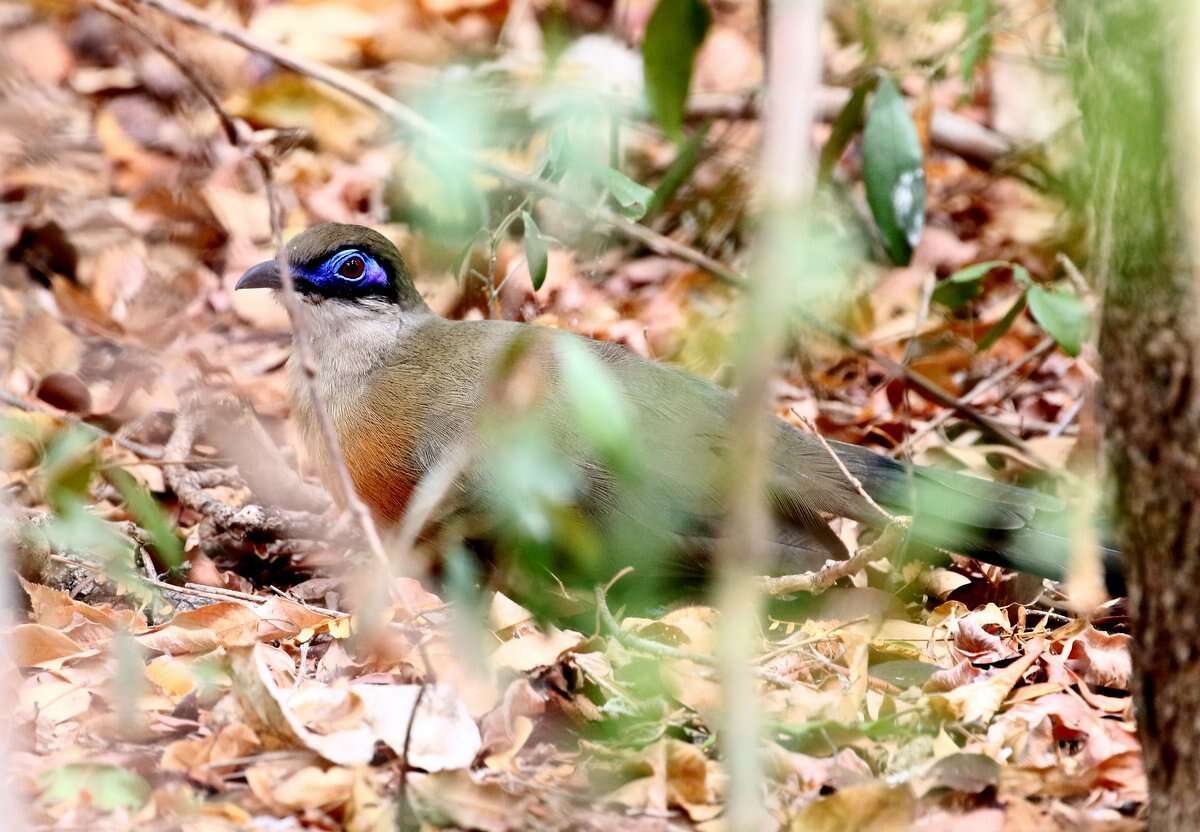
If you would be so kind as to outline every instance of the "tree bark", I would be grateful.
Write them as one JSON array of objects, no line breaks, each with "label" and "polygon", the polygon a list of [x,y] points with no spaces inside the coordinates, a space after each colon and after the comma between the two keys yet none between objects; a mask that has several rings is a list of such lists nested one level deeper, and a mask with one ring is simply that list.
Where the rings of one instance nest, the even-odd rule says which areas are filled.
[{"label": "tree bark", "polygon": [[1180,110],[1167,79],[1195,83],[1172,72],[1179,49],[1189,48],[1178,35],[1192,0],[1059,0],[1059,12],[1079,100],[1092,177],[1090,204],[1093,218],[1092,268],[1104,289],[1100,345],[1103,379],[1102,403],[1120,541],[1125,554],[1136,648],[1134,654],[1139,727],[1151,795],[1151,828],[1159,830],[1200,830],[1200,376],[1197,361],[1200,351],[1194,254],[1189,249],[1183,188],[1190,185],[1179,166]]}]

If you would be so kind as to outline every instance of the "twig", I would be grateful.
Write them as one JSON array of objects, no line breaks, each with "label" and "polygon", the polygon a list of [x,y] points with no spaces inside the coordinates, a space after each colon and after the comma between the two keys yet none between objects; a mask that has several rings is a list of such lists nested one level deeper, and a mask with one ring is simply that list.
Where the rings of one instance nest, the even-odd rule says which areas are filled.
[{"label": "twig", "polygon": [[[933,111],[930,124],[930,139],[933,144],[971,160],[992,164],[1012,152],[1014,146],[1005,136],[957,113],[940,108]],[[689,98],[685,116],[691,120],[722,119],[753,119],[759,117],[762,108],[760,96],[753,92],[741,93],[697,94]],[[817,98],[818,117],[825,121],[835,118],[849,99],[851,91],[845,88],[821,86]]]},{"label": "twig", "polygon": [[131,11],[111,0],[88,0],[101,11],[109,15],[141,36],[174,65],[206,102],[215,114],[230,144],[236,146],[242,145],[243,139],[237,122],[226,113],[219,99],[206,81],[192,65],[177,52],[174,46],[157,31],[144,25]]},{"label": "twig", "polygon": [[898,522],[898,518],[886,510],[873,499],[863,486],[860,480],[849,471],[845,464],[832,448],[827,441],[820,433],[812,422],[792,408],[791,413],[803,423],[822,446],[834,462],[847,481],[851,484],[862,498],[882,516],[892,523]]},{"label": "twig", "polygon": [[358,523],[370,551],[382,571],[383,582],[391,589],[391,565],[374,520],[366,505],[358,495],[344,457],[336,430],[328,410],[316,391],[317,368],[310,338],[300,306],[301,302],[295,288],[295,283],[287,262],[287,255],[282,239],[281,208],[274,187],[271,167],[265,156],[256,150],[254,156],[260,167],[268,200],[273,242],[277,252],[276,258],[283,288],[282,297],[293,328],[294,347],[302,372],[302,378],[325,448],[328,463],[334,471],[342,500]]},{"label": "twig", "polygon": [[880,537],[867,546],[861,547],[855,555],[845,560],[830,560],[819,570],[801,574],[773,577],[767,576],[758,578],[759,585],[763,592],[770,596],[788,595],[803,592],[818,594],[828,589],[841,579],[851,576],[865,567],[867,563],[886,557],[903,545],[909,526],[907,518],[896,518],[884,528]]},{"label": "twig", "polygon": [[[252,504],[234,508],[205,492],[202,476],[183,465],[171,463],[163,465],[164,478],[183,504],[206,517],[219,527],[243,533],[256,532],[279,536],[287,534],[322,537],[326,530],[326,524],[317,516],[307,512],[289,511]],[[203,411],[197,395],[191,394],[181,398],[173,431],[163,451],[164,456],[170,459],[181,459],[189,456],[201,424]]]},{"label": "twig", "polygon": [[[983,394],[998,386],[1028,363],[1043,357],[1054,349],[1055,341],[1051,338],[1045,338],[1015,361],[1006,365],[986,378],[961,397],[960,401],[968,405],[981,398]],[[893,450],[893,455],[898,455],[915,446],[916,442],[938,428],[954,415],[954,410],[941,413],[906,439],[903,443]]]},{"label": "twig", "polygon": [[[140,583],[157,589],[165,593],[187,596],[203,599],[211,603],[217,603],[230,600],[258,606],[266,603],[270,598],[266,596],[254,595],[224,588],[199,585],[191,583],[180,585],[171,584],[156,578],[148,578],[133,573],[132,578]],[[50,560],[82,568],[91,572],[105,574],[104,565],[83,559],[55,553],[48,556]],[[350,616],[344,612],[302,603],[295,599],[284,596],[288,600],[298,604],[314,612],[336,618],[345,618]]]},{"label": "twig", "polygon": [[1085,394],[1076,399],[1050,431],[1046,434],[1050,438],[1055,438],[1063,434],[1074,420],[1081,410],[1087,401],[1087,395]]},{"label": "twig", "polygon": [[397,796],[397,828],[403,832],[410,829],[407,792],[407,774],[410,768],[409,759],[409,752],[413,729],[418,711],[426,692],[428,684],[423,682],[418,691],[414,701],[414,705],[406,725]]},{"label": "twig", "polygon": [[[369,509],[357,494],[342,452],[336,429],[326,407],[317,394],[315,382],[317,370],[311,342],[283,245],[281,208],[274,184],[271,161],[251,139],[249,133],[225,111],[219,99],[202,77],[178,51],[158,33],[141,26],[127,14],[114,14],[144,37],[187,77],[217,116],[230,143],[253,159],[259,169],[267,199],[272,238],[282,287],[282,299],[293,329],[293,345],[306,392],[326,450],[327,462],[334,472],[342,500],[358,523],[369,549],[386,576],[390,576],[390,562]],[[174,17],[196,25],[203,16],[197,15],[186,21],[187,10],[170,2],[155,0],[139,0],[144,5],[150,5]],[[102,9],[114,13],[110,0],[94,0]],[[385,577],[386,585],[391,586],[390,577]]]},{"label": "twig", "polygon": [[[478,170],[565,205],[662,255],[672,256],[701,268],[722,282],[740,288],[749,286],[745,276],[699,250],[625,218],[602,206],[585,204],[561,187],[532,175],[515,170],[464,148],[449,135],[409,107],[350,74],[302,56],[173,0],[128,0],[158,10],[180,21],[208,32],[270,59],[280,66],[303,75],[340,92],[377,111],[417,135],[437,141],[443,150],[451,152]],[[961,415],[987,429],[1004,442],[1030,454],[1026,444],[1000,424],[962,402],[919,373],[878,352],[857,336],[801,310],[797,313],[813,328],[847,349],[876,363],[893,376],[903,378],[933,402],[953,409]]]}]

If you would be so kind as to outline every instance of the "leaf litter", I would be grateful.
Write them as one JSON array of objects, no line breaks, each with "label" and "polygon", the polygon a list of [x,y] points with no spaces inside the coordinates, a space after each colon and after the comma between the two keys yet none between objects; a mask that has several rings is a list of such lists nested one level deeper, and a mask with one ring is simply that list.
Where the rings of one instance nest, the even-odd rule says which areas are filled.
[{"label": "leaf litter", "polygon": [[[268,543],[230,538],[171,490],[162,460],[135,450],[167,442],[185,390],[203,383],[252,405],[275,446],[299,447],[285,404],[286,318],[270,300],[231,292],[236,275],[269,252],[269,227],[262,192],[175,68],[110,18],[84,7],[67,14],[12,5],[1,20],[0,181],[9,210],[0,215],[3,390],[49,409],[5,407],[0,469],[18,516],[44,522],[51,487],[38,465],[72,416],[116,435],[94,440],[98,461],[126,469],[178,526],[191,568],[187,592],[147,594],[139,578],[65,564],[38,544],[20,546],[24,609],[7,627],[17,781],[37,828],[265,828],[286,817],[295,829],[390,829],[402,783],[420,824],[475,829],[720,828],[726,785],[716,728],[721,691],[711,664],[719,611],[683,605],[652,619],[624,618],[620,627],[639,641],[551,627],[497,591],[474,641],[454,625],[453,605],[411,580],[397,579],[396,598],[368,615],[339,566],[345,551],[329,542],[274,552]],[[1012,577],[957,557],[941,568],[874,570],[824,595],[808,615],[771,617],[758,644],[767,812],[780,829],[1140,829],[1146,790],[1133,719],[1128,624],[1119,607],[1076,618],[1050,588],[1026,593]],[[1042,333],[1024,312],[984,351],[972,347],[1013,305],[1012,274],[990,272],[957,310],[923,310],[924,283],[986,261],[1017,264],[1037,281],[1054,277],[1065,212],[1021,178],[935,152],[925,159],[929,223],[906,268],[863,267],[852,328],[960,395],[1032,350]],[[411,210],[420,189],[389,177],[408,163],[406,146],[381,140],[371,115],[304,79],[266,71],[256,58],[210,35],[178,32],[159,20],[266,143],[303,133],[277,166],[292,228],[320,220],[374,223],[400,243],[438,311],[462,317],[489,314],[471,283],[442,280],[453,256],[402,223],[380,223],[385,205]],[[637,352],[725,382],[736,297],[682,261],[572,238],[555,218],[532,212],[529,241],[498,240],[495,273],[513,276],[498,299],[503,315],[619,342]],[[355,3],[282,4],[246,11],[250,28],[307,56],[378,76],[402,94],[425,87],[455,55],[526,36],[501,30],[507,2]],[[779,416],[811,418],[827,436],[889,450],[916,434],[915,458],[1015,482],[1035,473],[1027,457],[983,444],[965,422],[930,429],[942,410],[854,356],[815,346],[807,367],[781,366],[775,388]],[[1043,456],[1071,468],[1093,451],[1085,424],[1066,419],[1094,381],[1094,352],[1074,335],[1078,359],[1055,350],[974,402],[1018,427]],[[754,122],[729,122],[690,180],[652,222],[675,239],[725,258],[745,251],[737,219],[749,208]],[[739,4],[717,9],[692,77],[697,92],[730,93],[762,82],[752,14]],[[933,15],[897,43],[890,28],[878,48],[892,66],[955,41]],[[117,526],[133,519],[113,488],[91,487],[85,494],[95,521]],[[651,177],[665,168],[669,146],[653,136],[629,143],[630,164]],[[235,476],[213,473],[213,494],[238,507],[256,493]],[[934,94],[975,118],[982,108],[950,78],[937,80]],[[622,25],[639,38],[654,4],[634,3]],[[834,74],[857,59],[848,44],[833,44],[826,61]],[[861,149],[851,146],[837,165],[841,175],[861,179]],[[992,96],[1008,120],[1015,94],[1000,73]],[[206,471],[219,471],[229,450],[196,446]],[[692,653],[668,659],[630,646],[645,641]],[[875,587],[923,587],[898,597]],[[517,269],[545,281],[537,292]]]}]

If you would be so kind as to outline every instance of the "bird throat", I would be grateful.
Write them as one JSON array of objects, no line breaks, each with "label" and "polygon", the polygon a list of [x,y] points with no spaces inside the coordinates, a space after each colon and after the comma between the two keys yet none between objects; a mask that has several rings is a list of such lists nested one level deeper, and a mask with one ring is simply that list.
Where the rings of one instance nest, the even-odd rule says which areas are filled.
[{"label": "bird throat", "polygon": [[[392,510],[374,504],[371,495],[381,494],[378,476],[372,461],[379,455],[374,446],[370,397],[372,378],[401,344],[420,313],[402,312],[394,305],[379,301],[328,301],[302,304],[303,326],[315,348],[316,375],[312,382],[312,391],[329,414],[358,492],[380,515],[390,514]],[[309,383],[294,349],[288,363],[288,388],[293,411],[301,430],[307,456],[332,491],[337,494],[336,479],[308,389]]]}]

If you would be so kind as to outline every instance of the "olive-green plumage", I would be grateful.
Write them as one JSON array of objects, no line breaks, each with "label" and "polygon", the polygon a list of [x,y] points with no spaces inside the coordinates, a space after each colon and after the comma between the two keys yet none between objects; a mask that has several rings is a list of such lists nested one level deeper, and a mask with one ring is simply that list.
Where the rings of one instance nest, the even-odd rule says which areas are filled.
[{"label": "olive-green plumage", "polygon": [[[448,449],[471,436],[485,445],[497,432],[480,429],[480,420],[488,411],[498,364],[520,340],[525,364],[539,370],[531,399],[546,434],[581,475],[580,509],[599,520],[622,519],[648,528],[666,526],[681,551],[704,553],[720,530],[732,394],[718,386],[665,365],[643,359],[618,346],[551,329],[504,321],[451,321],[434,314],[421,299],[396,248],[380,234],[359,226],[327,224],[305,231],[287,246],[288,261],[304,300],[304,316],[319,360],[317,392],[333,417],[357,491],[384,523],[399,521],[414,487]],[[925,468],[906,469],[895,461],[855,446],[831,442],[843,464],[875,500],[902,514],[918,514],[917,537],[989,560],[1056,577],[1067,545],[1061,535],[1042,530],[1062,508],[1057,500],[1032,491]],[[808,569],[845,551],[823,518],[840,515],[877,526],[885,521],[816,438],[778,419],[771,419],[772,465],[767,486],[776,521],[771,547],[780,569]],[[583,344],[611,373],[630,413],[642,478],[637,500],[622,499],[621,485],[579,430],[560,373],[562,339]],[[358,254],[386,272],[386,292],[327,271],[324,264]],[[461,480],[455,494],[460,505],[470,507],[485,501],[500,479],[478,463]],[[324,450],[297,370],[293,370],[293,404],[313,456],[323,460]],[[238,286],[279,286],[271,261],[249,270]]]}]

